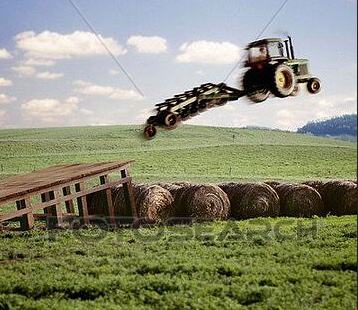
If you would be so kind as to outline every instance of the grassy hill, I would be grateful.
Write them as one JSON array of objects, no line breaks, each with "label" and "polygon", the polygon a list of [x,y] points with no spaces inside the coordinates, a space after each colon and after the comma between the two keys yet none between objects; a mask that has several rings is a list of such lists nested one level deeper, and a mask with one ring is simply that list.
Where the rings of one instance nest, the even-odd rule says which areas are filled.
[{"label": "grassy hill", "polygon": [[166,180],[183,180],[201,182],[213,182],[231,180],[290,180],[356,178],[356,147],[354,143],[287,132],[267,130],[220,128],[184,125],[173,131],[161,131],[155,139],[146,141],[141,138],[142,126],[75,127],[63,128],[0,130],[0,178],[15,174],[29,172],[51,165],[63,163],[73,163],[135,159],[132,170],[133,180],[151,182]]},{"label": "grassy hill", "polygon": [[[65,231],[0,232],[0,309],[184,309],[272,309],[356,309],[357,273],[356,243],[357,233],[356,216],[330,217],[324,218],[296,219],[292,218],[259,218],[240,221],[229,221],[177,226],[102,231],[95,228]],[[131,172],[135,181],[154,182],[164,180],[179,180],[201,182],[214,182],[231,180],[258,181],[268,180],[347,179],[356,178],[356,144],[347,142],[287,132],[263,130],[182,126],[174,131],[160,132],[155,140],[145,141],[140,138],[142,128],[138,126],[97,127],[0,130],[0,177],[29,172],[54,164],[135,159]]]}]

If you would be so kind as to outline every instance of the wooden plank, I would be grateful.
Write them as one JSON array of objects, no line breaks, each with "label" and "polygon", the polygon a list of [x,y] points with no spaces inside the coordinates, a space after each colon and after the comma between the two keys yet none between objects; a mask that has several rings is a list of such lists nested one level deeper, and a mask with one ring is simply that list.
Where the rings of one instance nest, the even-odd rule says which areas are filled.
[{"label": "wooden plank", "polygon": [[[106,197],[108,209],[108,212],[110,223],[113,229],[116,225],[115,217],[114,206],[112,198],[112,192],[110,187],[109,187],[105,190],[106,194]],[[108,175],[106,174],[107,175],[100,176],[100,184],[102,185],[106,185],[110,183]]]},{"label": "wooden plank", "polygon": [[[44,202],[36,204],[37,205],[32,205],[32,211],[34,212],[43,209],[45,214],[50,214],[51,212],[50,207],[54,207],[56,203],[69,201],[80,197],[86,195],[96,192],[100,191],[105,190],[112,187],[131,181],[131,177],[126,177],[126,178],[113,182],[108,183],[101,185],[96,186],[92,188],[82,190],[81,192],[71,193],[70,195],[59,197],[55,199],[43,200]],[[28,209],[19,210],[14,212],[9,213],[0,215],[0,222],[8,220],[12,218],[24,215],[31,211]],[[32,197],[28,195],[24,197]],[[46,193],[40,196],[43,197]],[[47,193],[48,198],[50,193]]]},{"label": "wooden plank", "polygon": [[[135,223],[138,219],[138,216],[137,211],[135,206],[135,202],[133,192],[131,180],[127,181],[129,182],[123,183],[123,188],[124,196],[127,207],[129,207],[131,210],[134,221]],[[121,172],[121,177],[123,178],[127,178],[129,175],[129,173],[127,169],[122,169]]]},{"label": "wooden plank", "polygon": [[61,165],[54,166],[30,173],[24,175],[12,177],[4,180],[0,180],[0,203],[4,202],[8,199],[19,197],[31,192],[43,190],[44,191],[49,188],[67,183],[72,181],[81,180],[86,177],[90,177],[117,170],[120,168],[127,167],[132,161],[124,161],[120,162],[106,162],[91,164],[83,164]]},{"label": "wooden plank", "polygon": [[[105,190],[108,204],[108,213],[112,226],[115,226],[114,207],[111,192],[111,187],[121,184],[123,185],[126,202],[127,206],[131,209],[134,220],[138,218],[134,203],[134,199],[132,189],[131,178],[128,171],[131,161],[124,162],[111,162],[88,164],[60,165],[54,166],[35,172],[20,176],[15,177],[0,181],[0,207],[6,203],[15,202],[17,206],[17,211],[4,214],[0,214],[0,225],[4,220],[20,219],[22,229],[31,229],[34,225],[34,218],[44,217],[50,215],[54,216],[52,226],[62,226],[64,219],[73,216],[75,213],[73,200],[77,199],[79,215],[84,224],[88,224],[91,217],[88,214],[86,194],[92,193]],[[87,189],[85,187],[84,182],[95,178],[100,177],[100,185]],[[121,179],[111,183],[107,174],[120,170]],[[37,195],[41,195],[42,202],[37,204],[31,205],[31,198]],[[43,209],[44,215],[34,215],[33,212]],[[65,203],[67,213],[64,214],[61,209],[62,203]],[[75,193],[71,193],[70,186],[75,185]]]},{"label": "wooden plank", "polygon": [[[66,209],[67,213],[73,213],[75,212],[73,200],[71,199],[72,200],[67,200],[65,201]],[[71,188],[70,186],[66,186],[62,189],[64,197],[65,196],[67,196],[71,194]]]},{"label": "wooden plank", "polygon": [[34,218],[32,213],[31,212],[31,203],[30,199],[23,199],[15,202],[18,210],[22,210],[23,209],[27,211],[29,211],[20,218],[20,228],[23,230],[29,230],[33,228],[34,226]]},{"label": "wooden plank", "polygon": [[[77,201],[79,211],[79,215],[81,218],[81,223],[82,221],[85,225],[89,225],[89,216],[88,212],[86,195],[83,195],[79,197],[78,196]],[[75,188],[76,192],[83,192],[85,189],[83,181],[75,184]]]}]

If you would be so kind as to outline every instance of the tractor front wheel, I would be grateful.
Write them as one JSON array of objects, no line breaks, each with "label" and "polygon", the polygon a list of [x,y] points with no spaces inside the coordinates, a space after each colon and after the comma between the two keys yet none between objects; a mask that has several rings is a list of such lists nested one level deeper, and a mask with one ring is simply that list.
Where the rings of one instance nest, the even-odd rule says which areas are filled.
[{"label": "tractor front wheel", "polygon": [[321,89],[321,83],[319,79],[317,78],[311,78],[307,83],[307,89],[309,93],[313,94],[317,94]]},{"label": "tractor front wheel", "polygon": [[283,64],[280,64],[273,66],[272,70],[271,85],[271,92],[277,97],[283,98],[288,96],[291,95],[294,90],[296,84],[295,81],[295,76],[293,70],[288,66]]}]

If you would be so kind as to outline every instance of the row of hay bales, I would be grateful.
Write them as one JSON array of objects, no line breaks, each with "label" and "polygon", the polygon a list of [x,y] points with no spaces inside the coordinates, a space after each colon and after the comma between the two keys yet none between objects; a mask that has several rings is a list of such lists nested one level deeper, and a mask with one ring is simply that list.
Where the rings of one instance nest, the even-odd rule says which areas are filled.
[{"label": "row of hay bales", "polygon": [[[326,182],[311,181],[300,183],[291,184],[276,182],[254,183],[244,183],[236,182],[217,184],[191,184],[186,182],[174,183],[140,184],[132,184],[136,207],[139,217],[151,222],[167,222],[171,219],[186,221],[192,219],[201,221],[222,220],[233,218],[238,220],[259,217],[271,217],[284,216],[299,217],[324,216],[328,214],[339,215],[357,214],[357,184],[353,181],[332,181]],[[108,213],[105,192],[100,192],[87,196],[87,203],[90,214],[107,215]],[[132,211],[125,209],[125,201],[122,186],[112,187],[112,197],[116,216],[130,216]]]}]

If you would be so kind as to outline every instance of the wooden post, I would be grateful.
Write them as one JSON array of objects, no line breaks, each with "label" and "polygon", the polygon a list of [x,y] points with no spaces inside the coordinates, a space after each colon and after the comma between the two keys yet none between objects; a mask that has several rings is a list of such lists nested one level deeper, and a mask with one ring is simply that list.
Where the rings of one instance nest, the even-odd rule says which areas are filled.
[{"label": "wooden post", "polygon": [[[138,216],[135,204],[135,202],[133,194],[132,184],[130,180],[128,182],[124,183],[123,184],[123,188],[124,196],[127,207],[130,207],[132,212],[132,215],[135,223],[138,219]],[[124,178],[128,177],[129,175],[128,170],[126,169],[122,170],[121,171],[121,177]]]},{"label": "wooden post", "polygon": [[[57,202],[54,206],[53,209],[55,216],[55,223],[57,227],[63,227],[63,215],[61,207],[61,202]],[[59,190],[55,190],[57,191],[53,191],[53,193],[54,199],[61,196],[61,194]]]},{"label": "wooden post", "polygon": [[[65,201],[66,209],[67,213],[71,213],[74,214],[75,212],[73,200],[72,199],[68,201]],[[70,195],[71,193],[71,191],[70,186],[67,186],[62,189],[62,191],[64,196]]]},{"label": "wooden post", "polygon": [[[78,197],[77,200],[79,215],[81,218],[81,223],[82,221],[85,225],[89,225],[89,217],[87,205],[86,195],[85,195]],[[75,184],[75,188],[76,192],[80,192],[84,190],[84,182],[80,182]]]},{"label": "wooden post", "polygon": [[[46,192],[41,194],[41,198],[42,202],[47,202],[53,199],[53,196],[52,198],[50,192]],[[46,207],[42,210],[44,210],[44,214],[51,214],[51,209],[50,207]]]},{"label": "wooden post", "polygon": [[[61,208],[61,203],[59,202],[44,208],[44,213],[48,215],[47,219],[47,223],[48,229],[58,228],[63,226],[63,216]],[[48,202],[55,199],[55,198],[60,196],[61,195],[57,192],[57,193],[54,191],[50,191],[42,194],[41,195],[42,202]]]},{"label": "wooden post", "polygon": [[[112,197],[111,188],[108,188],[105,190],[106,194],[107,204],[108,208],[108,212],[110,223],[113,228],[115,228],[116,225],[115,218],[114,206]],[[101,185],[109,183],[109,179],[107,173],[106,175],[100,176],[100,183]]]},{"label": "wooden post", "polygon": [[[34,226],[34,217],[32,213],[32,210],[30,210],[30,212],[24,215],[20,218],[20,228],[23,230],[29,230],[33,228]],[[29,198],[26,198],[18,201],[16,201],[16,205],[18,210],[29,208],[31,207],[31,202]]]}]

